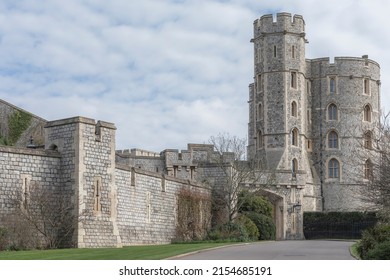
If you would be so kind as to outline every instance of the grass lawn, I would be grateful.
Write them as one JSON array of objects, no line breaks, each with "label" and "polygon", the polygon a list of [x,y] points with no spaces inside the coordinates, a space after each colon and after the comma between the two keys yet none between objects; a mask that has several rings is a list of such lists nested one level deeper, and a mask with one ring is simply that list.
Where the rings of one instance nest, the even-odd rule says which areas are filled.
[{"label": "grass lawn", "polygon": [[196,243],[194,244],[176,244],[160,245],[138,246],[134,246],[119,248],[79,249],[66,249],[44,250],[20,251],[0,251],[0,260],[156,260],[165,259],[177,255],[191,252],[199,250],[228,245],[234,243]]}]

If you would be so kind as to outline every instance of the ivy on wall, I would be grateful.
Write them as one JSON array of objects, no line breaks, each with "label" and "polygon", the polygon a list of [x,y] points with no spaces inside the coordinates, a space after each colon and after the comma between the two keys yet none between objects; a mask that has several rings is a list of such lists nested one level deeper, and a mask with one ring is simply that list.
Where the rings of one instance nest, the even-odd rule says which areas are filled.
[{"label": "ivy on wall", "polygon": [[186,241],[201,240],[205,237],[210,226],[211,216],[211,201],[209,196],[186,188],[182,188],[179,192],[177,196],[178,201],[177,216],[176,241]]},{"label": "ivy on wall", "polygon": [[7,138],[8,145],[15,145],[15,144],[18,140],[22,134],[30,125],[32,119],[31,115],[25,112],[20,111],[16,111],[10,115],[8,121],[9,132],[8,139]]},{"label": "ivy on wall", "polygon": [[3,137],[1,134],[0,137],[0,145],[4,145],[7,146],[8,145],[8,141],[6,137]]}]

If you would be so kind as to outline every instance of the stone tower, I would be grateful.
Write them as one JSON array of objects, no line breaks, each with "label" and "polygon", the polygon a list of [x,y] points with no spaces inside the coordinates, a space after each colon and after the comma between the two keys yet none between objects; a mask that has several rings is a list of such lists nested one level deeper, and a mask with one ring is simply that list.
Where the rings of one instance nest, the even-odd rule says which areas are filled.
[{"label": "stone tower", "polygon": [[272,186],[268,191],[272,193],[273,199],[278,201],[275,213],[277,228],[277,238],[284,239],[299,239],[303,237],[301,223],[302,225],[302,204],[307,205],[304,201],[303,190],[307,184],[312,179],[307,151],[308,139],[308,123],[306,111],[308,101],[307,96],[307,88],[305,53],[305,24],[303,18],[297,15],[293,17],[287,13],[278,13],[275,22],[272,15],[265,15],[254,22],[254,38],[250,41],[254,43],[254,83],[250,85],[249,110],[248,155],[249,159],[259,158],[265,164],[265,168],[272,171],[275,175],[277,185]]},{"label": "stone tower", "polygon": [[310,116],[310,137],[313,144],[310,153],[313,163],[312,170],[315,170],[316,176],[321,187],[323,202],[322,208],[326,211],[347,211],[368,210],[368,205],[363,204],[359,198],[359,188],[364,187],[370,175],[370,169],[377,156],[373,150],[373,144],[380,117],[380,66],[374,61],[370,60],[367,55],[360,58],[350,57],[336,57],[333,63],[327,58],[307,60],[307,76],[311,78],[311,90],[309,95],[310,105],[307,109]]},{"label": "stone tower", "polygon": [[284,185],[305,186],[307,178],[311,178],[307,150],[308,140],[308,121],[306,111],[308,104],[305,53],[305,23],[301,16],[284,13],[278,13],[275,22],[272,15],[266,15],[254,22],[254,39],[253,39],[255,55],[254,68],[254,82],[250,87],[249,145],[248,150],[249,157],[260,157],[264,159],[268,169],[278,171],[278,181]]},{"label": "stone tower", "polygon": [[360,57],[336,57],[332,63],[329,58],[305,59],[305,23],[302,16],[285,13],[278,13],[275,20],[272,15],[265,15],[254,21],[254,37],[251,41],[254,45],[254,81],[249,88],[248,158],[259,160],[267,171],[276,179],[269,183],[264,191],[274,202],[275,209],[274,213],[278,239],[298,239],[303,237],[302,224],[303,211],[364,211],[369,209],[369,205],[362,204],[361,189],[365,187],[370,175],[372,164],[377,156],[373,151],[372,147],[380,114],[380,66],[366,56]]}]

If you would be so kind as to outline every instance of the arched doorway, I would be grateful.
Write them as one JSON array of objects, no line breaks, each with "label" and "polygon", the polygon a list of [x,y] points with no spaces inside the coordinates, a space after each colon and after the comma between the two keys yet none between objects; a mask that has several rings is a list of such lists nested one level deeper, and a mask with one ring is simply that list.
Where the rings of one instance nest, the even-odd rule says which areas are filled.
[{"label": "arched doorway", "polygon": [[270,190],[266,189],[258,189],[256,192],[260,195],[264,196],[265,197],[270,201],[273,206],[273,220],[275,225],[276,231],[276,232],[275,236],[276,240],[282,240],[286,239],[285,232],[285,208],[284,197]]}]

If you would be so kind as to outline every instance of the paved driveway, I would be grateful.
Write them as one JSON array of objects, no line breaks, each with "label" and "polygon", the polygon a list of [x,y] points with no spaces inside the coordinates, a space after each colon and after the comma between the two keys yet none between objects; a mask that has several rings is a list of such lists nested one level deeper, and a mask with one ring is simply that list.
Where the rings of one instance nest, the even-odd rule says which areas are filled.
[{"label": "paved driveway", "polygon": [[175,258],[175,259],[192,260],[355,260],[350,254],[349,247],[354,243],[350,241],[337,241],[315,240],[310,240],[308,241],[281,241],[261,242],[231,246],[209,250]]}]

